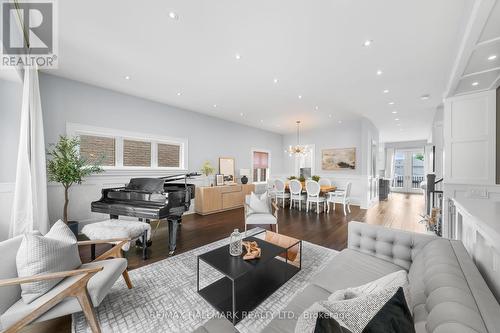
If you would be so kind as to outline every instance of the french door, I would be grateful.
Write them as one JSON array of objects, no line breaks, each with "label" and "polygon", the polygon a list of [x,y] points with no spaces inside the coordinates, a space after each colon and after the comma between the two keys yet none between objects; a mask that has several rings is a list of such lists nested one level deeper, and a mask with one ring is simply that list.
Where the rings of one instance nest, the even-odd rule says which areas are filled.
[{"label": "french door", "polygon": [[423,149],[413,149],[411,150],[396,150],[394,156],[394,175],[392,183],[392,191],[396,192],[411,193],[422,193],[422,190],[420,186],[425,177],[424,170],[424,153]]}]

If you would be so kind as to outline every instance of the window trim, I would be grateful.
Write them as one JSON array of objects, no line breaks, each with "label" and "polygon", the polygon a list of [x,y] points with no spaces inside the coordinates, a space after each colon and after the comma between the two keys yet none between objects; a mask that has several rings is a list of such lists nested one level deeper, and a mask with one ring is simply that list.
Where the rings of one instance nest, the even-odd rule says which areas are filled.
[{"label": "window trim", "polygon": [[[272,158],[271,152],[269,149],[251,148],[250,155],[251,167],[251,171],[252,183],[255,184],[266,184],[268,179],[270,179],[271,174]],[[254,169],[254,162],[253,160],[254,152],[260,152],[267,153],[268,155],[268,161],[267,176],[267,180],[264,182],[258,182],[253,179]]]},{"label": "window trim", "polygon": [[[185,138],[178,138],[135,132],[92,126],[74,123],[66,123],[66,134],[71,137],[82,135],[99,136],[104,137],[115,138],[115,166],[103,166],[103,169],[107,172],[139,171],[176,171],[183,172],[188,170],[188,140]],[[133,166],[123,166],[123,158],[124,140],[130,140],[151,142],[151,167]],[[180,146],[180,167],[158,167],[157,144],[171,144]]]}]

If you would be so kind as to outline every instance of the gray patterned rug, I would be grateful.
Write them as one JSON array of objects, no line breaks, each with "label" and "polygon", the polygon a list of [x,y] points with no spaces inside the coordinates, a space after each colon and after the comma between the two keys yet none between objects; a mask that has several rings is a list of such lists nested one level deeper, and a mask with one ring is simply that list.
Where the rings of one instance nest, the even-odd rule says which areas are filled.
[{"label": "gray patterned rug", "polygon": [[[103,333],[114,332],[191,332],[218,313],[196,291],[196,256],[228,243],[228,239],[224,239],[172,257],[128,272],[134,286],[130,291],[121,278],[115,284],[109,294],[96,310]],[[303,241],[302,270],[298,273],[254,310],[256,314],[266,314],[257,317],[244,319],[235,326],[241,333],[252,332],[260,332],[272,319],[272,314],[276,314],[285,307],[294,295],[305,288],[309,279],[318,272],[336,255],[337,251]],[[200,264],[200,283],[202,287],[222,277],[220,273],[205,264]],[[91,332],[82,312],[73,315],[72,332],[77,333],[84,333]]]}]

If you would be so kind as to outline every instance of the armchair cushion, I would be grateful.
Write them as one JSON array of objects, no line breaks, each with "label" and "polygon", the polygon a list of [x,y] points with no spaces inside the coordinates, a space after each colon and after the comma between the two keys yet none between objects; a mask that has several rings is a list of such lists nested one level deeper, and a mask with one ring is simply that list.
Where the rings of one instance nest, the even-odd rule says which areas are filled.
[{"label": "armchair cushion", "polygon": [[246,224],[276,224],[277,220],[275,216],[269,213],[254,213],[256,214],[251,214],[246,217]]},{"label": "armchair cushion", "polygon": [[[127,267],[127,261],[123,258],[117,258],[106,260],[93,262],[81,265],[80,268],[103,267],[103,270],[95,274],[89,281],[87,286],[90,297],[94,306],[97,307],[108,293],[113,285]],[[75,282],[80,276],[73,276],[64,279],[53,288],[46,293],[29,304],[20,299],[15,303],[4,313],[0,317],[0,329],[6,329],[33,311],[41,305]],[[78,301],[75,297],[68,297],[38,318],[37,322],[59,317],[65,315],[82,311]]]},{"label": "armchair cushion", "polygon": [[[60,220],[56,222],[45,236],[38,235],[27,233],[24,235],[16,256],[17,273],[19,277],[27,277],[44,273],[50,273],[71,270],[77,268],[81,265],[76,237],[65,223]],[[58,284],[63,279],[54,279],[52,280],[40,281],[22,284],[21,287],[22,292],[21,296],[24,302],[29,303],[41,296]]]},{"label": "armchair cushion", "polygon": [[268,196],[267,192],[264,193],[260,195],[257,195],[253,192],[251,192],[250,196],[249,205],[248,203],[249,208],[248,212],[249,214],[260,213],[270,213],[270,211],[268,203]]}]

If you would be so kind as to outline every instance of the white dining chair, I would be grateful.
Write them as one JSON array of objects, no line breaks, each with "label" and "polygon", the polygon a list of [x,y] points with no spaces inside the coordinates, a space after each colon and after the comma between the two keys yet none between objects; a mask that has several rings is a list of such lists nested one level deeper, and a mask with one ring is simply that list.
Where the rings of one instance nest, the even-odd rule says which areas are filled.
[{"label": "white dining chair", "polygon": [[331,212],[330,211],[330,203],[333,203],[333,208],[335,211],[336,203],[342,204],[343,206],[344,215],[346,216],[347,215],[346,208],[349,213],[351,213],[350,207],[351,199],[351,191],[352,183],[348,182],[345,189],[343,190],[337,190],[333,192],[329,192],[328,194],[327,203],[327,213]]},{"label": "white dining chair", "polygon": [[307,199],[306,202],[306,211],[309,211],[310,205],[316,203],[316,210],[318,215],[320,211],[320,204],[323,205],[323,210],[326,210],[326,201],[325,197],[321,196],[320,195],[320,186],[318,182],[314,181],[311,180],[306,182]]},{"label": "white dining chair", "polygon": [[292,180],[291,180],[289,184],[290,192],[290,208],[292,208],[298,201],[299,212],[301,209],[301,205],[302,201],[306,201],[306,195],[302,193],[302,185],[299,180],[294,179]]},{"label": "white dining chair", "polygon": [[331,182],[330,179],[324,178],[320,178],[320,180],[318,182],[320,186],[331,186]]},{"label": "white dining chair", "polygon": [[286,187],[284,182],[280,179],[276,179],[274,183],[275,191],[275,199],[278,205],[279,205],[279,201],[281,198],[282,202],[282,207],[285,208],[285,201],[290,198],[290,193],[286,191]]},{"label": "white dining chair", "polygon": [[276,194],[274,180],[268,179],[266,183],[266,187],[268,195],[271,198],[275,198],[275,192]]}]

